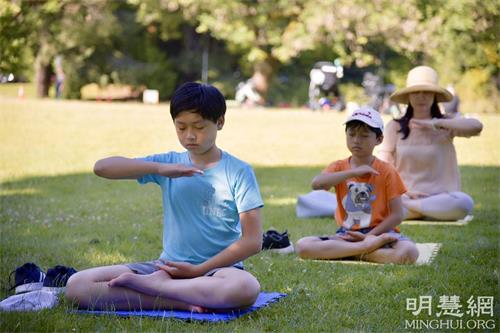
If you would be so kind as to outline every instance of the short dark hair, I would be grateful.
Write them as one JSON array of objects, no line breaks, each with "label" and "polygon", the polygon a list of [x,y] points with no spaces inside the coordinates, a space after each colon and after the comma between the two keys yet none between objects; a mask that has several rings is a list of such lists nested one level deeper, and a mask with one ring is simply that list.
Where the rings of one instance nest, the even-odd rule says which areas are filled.
[{"label": "short dark hair", "polygon": [[224,97],[218,89],[210,85],[193,82],[187,82],[180,86],[173,94],[170,105],[170,111],[173,121],[182,111],[189,111],[200,114],[203,119],[211,120],[212,122],[216,123],[219,118],[225,114],[226,109],[226,105]]},{"label": "short dark hair", "polygon": [[357,120],[353,120],[346,123],[346,125],[345,131],[346,131],[350,128],[354,129],[361,128],[366,128],[371,131],[375,133],[377,138],[380,138],[383,134],[382,130],[380,128],[376,128],[372,127],[365,123],[361,121]]}]

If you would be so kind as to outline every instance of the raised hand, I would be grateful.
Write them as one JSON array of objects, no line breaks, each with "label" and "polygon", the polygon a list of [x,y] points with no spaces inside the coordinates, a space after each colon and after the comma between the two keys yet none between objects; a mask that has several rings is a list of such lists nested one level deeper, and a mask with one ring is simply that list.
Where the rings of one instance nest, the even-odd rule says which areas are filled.
[{"label": "raised hand", "polygon": [[190,177],[199,174],[203,174],[202,170],[195,167],[189,166],[182,164],[160,164],[158,167],[158,173],[159,175],[171,178],[186,177]]},{"label": "raised hand", "polygon": [[436,126],[435,121],[437,120],[431,119],[414,119],[414,118],[410,120],[409,125],[410,128],[420,128],[433,129],[437,129]]},{"label": "raised hand", "polygon": [[352,169],[353,176],[358,177],[365,176],[363,175],[370,174],[379,175],[379,172],[372,168],[371,166],[367,165],[363,165]]}]

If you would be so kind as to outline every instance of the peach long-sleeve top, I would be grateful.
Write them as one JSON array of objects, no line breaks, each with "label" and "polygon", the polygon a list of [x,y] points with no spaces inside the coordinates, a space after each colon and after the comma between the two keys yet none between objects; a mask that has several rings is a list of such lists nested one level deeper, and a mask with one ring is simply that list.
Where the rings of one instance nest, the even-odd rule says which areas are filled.
[{"label": "peach long-sleeve top", "polygon": [[462,136],[466,137],[479,134],[468,130],[454,130],[443,128],[436,129],[424,128],[412,128],[408,137],[403,141],[402,133],[398,133],[400,126],[395,120],[391,120],[386,126],[383,141],[379,149],[378,157],[383,160],[392,164],[400,174],[409,192],[419,191],[430,195],[445,192],[461,191],[460,177],[455,148],[453,142],[454,136]]}]

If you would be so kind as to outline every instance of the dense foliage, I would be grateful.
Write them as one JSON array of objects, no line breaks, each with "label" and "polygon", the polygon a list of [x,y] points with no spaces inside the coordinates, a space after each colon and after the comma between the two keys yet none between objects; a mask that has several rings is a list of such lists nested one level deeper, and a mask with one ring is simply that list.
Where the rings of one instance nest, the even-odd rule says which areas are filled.
[{"label": "dense foliage", "polygon": [[177,84],[183,81],[204,79],[219,86],[228,97],[232,97],[236,84],[260,71],[268,82],[270,98],[299,104],[304,102],[309,70],[315,61],[341,59],[346,68],[346,80],[359,83],[361,71],[377,71],[387,81],[402,86],[408,68],[425,63],[436,67],[441,74],[443,83],[453,83],[466,100],[490,98],[498,100],[498,69],[499,65],[498,28],[500,4],[494,0],[427,1],[423,0],[253,0],[147,0],[109,1],[87,0],[37,0],[16,1],[0,0],[0,72],[22,74],[37,80],[39,96],[47,96],[55,57],[62,55],[67,79],[65,93],[67,97],[78,97],[82,86],[89,82],[126,84],[160,89],[162,99],[168,98]]}]

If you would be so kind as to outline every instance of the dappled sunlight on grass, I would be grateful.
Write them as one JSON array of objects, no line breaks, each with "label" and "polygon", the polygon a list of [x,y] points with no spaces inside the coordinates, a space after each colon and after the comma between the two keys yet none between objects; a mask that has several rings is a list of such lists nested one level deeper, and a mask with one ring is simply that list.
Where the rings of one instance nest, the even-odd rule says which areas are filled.
[{"label": "dappled sunlight on grass", "polygon": [[30,188],[8,189],[0,188],[0,197],[4,196],[23,195],[35,195],[40,194],[40,191],[36,189],[32,188]]},{"label": "dappled sunlight on grass", "polygon": [[89,263],[89,267],[101,266],[108,265],[121,264],[128,263],[133,261],[131,258],[127,257],[120,253],[115,251],[103,250],[98,250],[94,248],[90,248],[87,252],[83,254],[84,259]]},{"label": "dappled sunlight on grass", "polygon": [[282,197],[276,198],[272,197],[270,198],[264,199],[265,205],[272,205],[276,206],[289,205],[295,205],[297,200],[295,197]]},{"label": "dappled sunlight on grass", "polygon": [[[0,112],[0,181],[32,175],[57,175],[91,171],[96,160],[110,155],[139,156],[173,150],[183,150],[177,140],[167,104],[147,105],[136,103],[107,103],[45,100],[22,100],[0,97],[3,108]],[[345,145],[344,122],[347,113],[329,112],[313,112],[302,109],[275,110],[228,108],[225,125],[218,135],[218,146],[255,166],[324,166],[337,159],[344,158],[349,155]],[[484,123],[485,127],[481,136],[468,139],[462,138],[455,139],[460,165],[500,166],[500,151],[494,148],[499,140],[500,115],[483,114],[478,116]],[[384,116],[386,122],[389,116]]]}]

